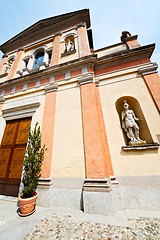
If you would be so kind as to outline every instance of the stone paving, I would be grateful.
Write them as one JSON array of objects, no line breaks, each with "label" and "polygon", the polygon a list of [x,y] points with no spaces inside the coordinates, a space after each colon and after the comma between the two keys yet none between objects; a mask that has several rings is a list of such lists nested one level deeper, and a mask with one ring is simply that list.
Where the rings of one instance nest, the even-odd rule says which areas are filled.
[{"label": "stone paving", "polygon": [[160,219],[154,218],[145,218],[143,217],[135,219],[128,219],[130,227],[115,226],[77,220],[73,219],[71,215],[67,215],[56,213],[54,215],[41,220],[39,222],[34,228],[32,232],[28,234],[25,238],[25,240],[37,239],[42,240],[49,240],[56,239],[65,240],[84,239],[82,240],[92,239],[97,240],[95,239],[110,240],[115,239],[128,240],[132,239],[133,240],[149,240],[160,239]]},{"label": "stone paving", "polygon": [[0,226],[1,226],[6,223],[5,221],[1,220],[0,221]]}]

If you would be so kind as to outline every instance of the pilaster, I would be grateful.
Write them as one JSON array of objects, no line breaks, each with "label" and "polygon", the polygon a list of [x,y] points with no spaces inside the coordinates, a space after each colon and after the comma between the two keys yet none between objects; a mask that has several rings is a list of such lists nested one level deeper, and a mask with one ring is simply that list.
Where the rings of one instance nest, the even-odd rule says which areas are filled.
[{"label": "pilaster", "polygon": [[23,51],[22,47],[21,49],[19,49],[15,60],[11,68],[9,75],[7,79],[12,79],[13,78],[16,71],[18,65],[23,52]]},{"label": "pilaster", "polygon": [[90,54],[89,44],[88,39],[86,25],[84,24],[80,24],[79,26],[78,24],[77,30],[78,34],[78,38],[79,52],[80,57],[82,57]]},{"label": "pilaster", "polygon": [[56,35],[55,36],[53,44],[52,56],[51,61],[51,66],[56,65],[59,63],[60,53],[60,43],[61,33],[59,33]]},{"label": "pilaster", "polygon": [[113,171],[111,161],[108,143],[103,118],[103,114],[98,91],[99,91],[96,87],[95,83],[93,81],[93,74],[86,76],[78,79],[80,85],[81,91],[81,98],[82,114],[83,124],[84,146],[85,151],[86,171],[86,177],[90,179],[105,179],[110,177],[110,175],[113,175]]},{"label": "pilaster", "polygon": [[158,65],[155,63],[151,64],[153,65],[147,67],[141,68],[137,71],[142,74],[144,80],[153,99],[160,113],[160,78],[157,71]]},{"label": "pilaster", "polygon": [[47,148],[47,150],[45,153],[45,157],[42,166],[41,177],[44,178],[50,178],[51,176],[52,157],[53,148],[54,130],[55,121],[56,103],[56,92],[58,88],[58,84],[52,83],[54,84],[51,84],[45,88],[46,95],[44,111],[42,129],[42,146],[45,144]]}]

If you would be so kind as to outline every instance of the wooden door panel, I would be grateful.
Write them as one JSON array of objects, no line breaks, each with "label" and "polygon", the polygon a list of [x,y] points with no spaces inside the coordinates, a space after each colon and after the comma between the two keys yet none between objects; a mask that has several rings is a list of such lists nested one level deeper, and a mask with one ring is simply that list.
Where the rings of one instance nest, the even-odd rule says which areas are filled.
[{"label": "wooden door panel", "polygon": [[8,164],[9,159],[10,155],[10,151],[12,150],[9,149],[0,149],[0,178],[5,178]]},{"label": "wooden door panel", "polygon": [[15,122],[10,122],[8,123],[7,123],[6,127],[2,141],[2,146],[11,145],[13,144],[14,136],[16,131],[17,123]]},{"label": "wooden door panel", "polygon": [[20,124],[17,137],[16,142],[16,144],[26,144],[28,139],[29,129],[31,121],[31,119],[26,119],[28,120],[24,120],[20,122]]},{"label": "wooden door panel", "polygon": [[18,194],[19,186],[21,178],[25,153],[27,141],[28,139],[29,129],[31,121],[31,118],[25,118],[27,119],[22,119],[10,121],[6,123],[6,127],[4,133],[4,134],[0,148],[0,194],[3,194],[13,196],[17,196]]},{"label": "wooden door panel", "polygon": [[15,148],[13,154],[12,160],[9,173],[9,179],[21,179],[21,177],[23,166],[24,159],[25,153],[26,148],[25,147],[23,148]]}]

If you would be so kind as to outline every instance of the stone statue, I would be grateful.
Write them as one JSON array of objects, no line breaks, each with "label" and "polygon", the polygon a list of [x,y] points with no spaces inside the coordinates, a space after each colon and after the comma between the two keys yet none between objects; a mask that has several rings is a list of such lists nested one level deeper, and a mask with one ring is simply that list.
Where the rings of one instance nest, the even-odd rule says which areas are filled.
[{"label": "stone statue", "polygon": [[134,111],[129,109],[129,105],[125,99],[124,102],[124,106],[123,104],[124,110],[123,112],[122,110],[122,127],[125,131],[127,136],[130,140],[129,145],[142,145],[146,144],[146,141],[141,140],[139,136],[139,127],[136,122],[136,121],[140,121],[143,119],[138,119],[135,115]]},{"label": "stone statue", "polygon": [[65,52],[69,52],[75,49],[74,43],[72,41],[71,42],[69,38],[68,41],[65,45],[66,49],[65,47]]},{"label": "stone statue", "polygon": [[122,33],[121,37],[121,41],[123,41],[127,38],[131,36],[131,34],[127,31],[122,31],[121,35]]}]

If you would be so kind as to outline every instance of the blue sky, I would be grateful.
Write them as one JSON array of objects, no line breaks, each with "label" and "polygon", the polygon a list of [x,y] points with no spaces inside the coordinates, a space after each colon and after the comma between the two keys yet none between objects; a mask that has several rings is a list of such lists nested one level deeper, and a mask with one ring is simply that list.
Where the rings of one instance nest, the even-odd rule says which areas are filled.
[{"label": "blue sky", "polygon": [[[85,8],[90,8],[91,26],[93,31],[94,49],[98,49],[110,45],[120,42],[120,36],[122,31],[125,30],[129,31],[133,35],[138,34],[138,40],[141,45],[146,45],[152,43],[156,43],[156,48],[152,57],[151,60],[160,64],[160,0],[154,0],[151,1],[147,0],[80,0],[29,0],[25,1],[15,0],[0,0],[0,44],[1,44],[36,22],[42,19]],[[0,53],[0,58],[1,60],[2,53]]]}]

